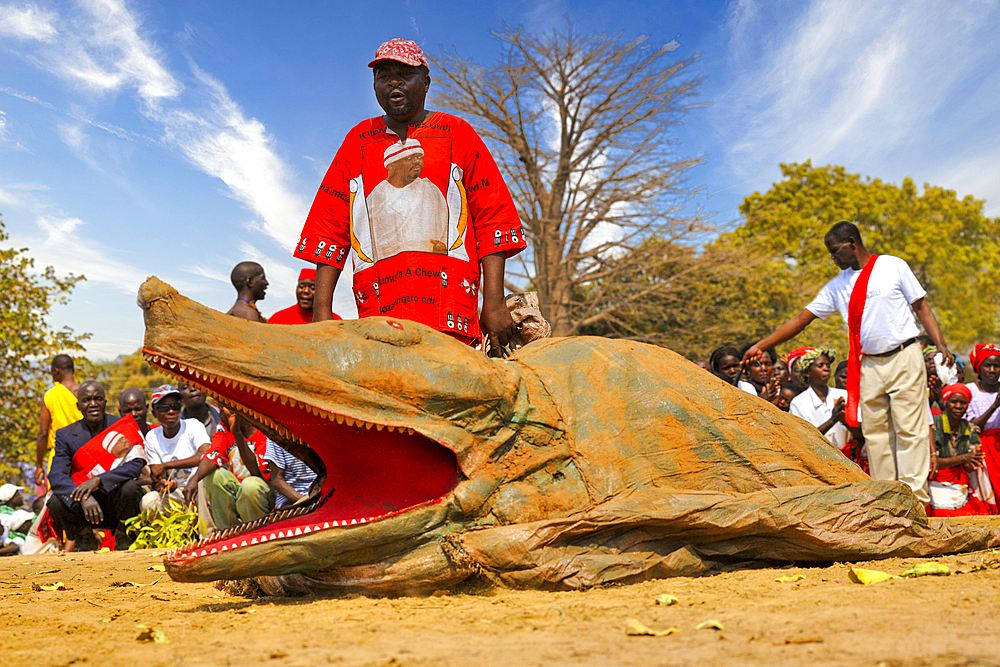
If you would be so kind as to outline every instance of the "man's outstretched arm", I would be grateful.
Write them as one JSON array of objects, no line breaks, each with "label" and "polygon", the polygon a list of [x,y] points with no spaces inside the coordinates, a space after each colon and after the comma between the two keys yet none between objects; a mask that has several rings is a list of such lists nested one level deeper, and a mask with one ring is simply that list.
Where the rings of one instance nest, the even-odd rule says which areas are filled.
[{"label": "man's outstretched arm", "polygon": [[763,351],[787,341],[801,333],[817,316],[808,310],[804,309],[798,314],[792,317],[774,332],[749,348],[744,355],[743,362],[748,362],[757,358],[762,355]]},{"label": "man's outstretched arm", "polygon": [[313,311],[313,322],[319,322],[333,319],[333,311],[332,307],[334,292],[342,270],[332,266],[319,263],[317,267],[316,282]]}]

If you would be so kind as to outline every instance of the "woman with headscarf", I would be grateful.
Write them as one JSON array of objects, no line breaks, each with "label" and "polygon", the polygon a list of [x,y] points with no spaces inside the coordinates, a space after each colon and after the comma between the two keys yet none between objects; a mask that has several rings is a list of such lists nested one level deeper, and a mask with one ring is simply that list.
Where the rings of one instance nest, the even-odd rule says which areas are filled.
[{"label": "woman with headscarf", "polygon": [[1000,410],[1000,347],[990,344],[978,344],[973,349],[969,357],[972,371],[977,374],[979,380],[964,385],[970,390],[970,399],[964,418],[980,429],[981,445],[986,469],[994,489],[1000,487]]},{"label": "woman with headscarf", "polygon": [[832,388],[828,385],[831,373],[831,365],[836,358],[836,354],[832,349],[824,348],[810,349],[798,357],[797,369],[802,379],[807,383],[808,387],[791,401],[789,410],[790,414],[800,417],[818,428],[825,437],[839,449],[845,445],[849,437],[843,422],[846,400],[846,391]]},{"label": "woman with headscarf", "polygon": [[988,475],[984,473],[984,457],[980,447],[979,429],[963,417],[968,406],[971,393],[967,386],[959,384],[950,384],[941,389],[945,409],[943,413],[934,417],[934,438],[937,457],[937,469],[930,482],[929,489],[931,501],[928,511],[928,516],[959,516],[997,514],[994,491]]}]

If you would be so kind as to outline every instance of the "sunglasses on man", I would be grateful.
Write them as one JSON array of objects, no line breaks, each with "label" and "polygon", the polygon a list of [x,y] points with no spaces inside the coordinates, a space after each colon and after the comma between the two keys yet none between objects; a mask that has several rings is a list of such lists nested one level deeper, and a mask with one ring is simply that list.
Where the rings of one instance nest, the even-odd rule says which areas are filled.
[{"label": "sunglasses on man", "polygon": [[182,403],[172,403],[170,404],[158,404],[154,407],[154,411],[162,413],[175,412],[180,412],[182,409]]}]

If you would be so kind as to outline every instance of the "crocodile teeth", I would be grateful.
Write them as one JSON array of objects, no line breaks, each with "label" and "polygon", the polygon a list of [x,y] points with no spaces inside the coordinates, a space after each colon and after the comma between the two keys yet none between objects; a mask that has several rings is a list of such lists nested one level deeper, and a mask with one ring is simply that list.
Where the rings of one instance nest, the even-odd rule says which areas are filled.
[{"label": "crocodile teeth", "polygon": [[414,429],[407,427],[406,430],[407,434],[410,435],[414,435],[415,433]]},{"label": "crocodile teeth", "polygon": [[396,431],[396,427],[389,425],[385,428],[390,432],[394,432]]},{"label": "crocodile teeth", "polygon": [[365,422],[365,426],[366,430],[371,430],[371,428],[375,425],[369,422]]},{"label": "crocodile teeth", "polygon": [[355,421],[351,418],[349,417],[345,417],[344,419],[344,423],[349,426],[353,426],[355,425]]}]

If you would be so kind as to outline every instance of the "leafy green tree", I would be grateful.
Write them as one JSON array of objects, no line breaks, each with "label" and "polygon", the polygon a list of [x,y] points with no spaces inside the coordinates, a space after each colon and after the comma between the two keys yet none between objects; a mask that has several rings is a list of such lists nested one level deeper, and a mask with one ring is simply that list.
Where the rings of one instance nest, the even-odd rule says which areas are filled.
[{"label": "leafy green tree", "polygon": [[[135,388],[143,391],[148,399],[153,389],[163,384],[173,384],[173,381],[143,359],[141,349],[129,355],[124,355],[112,361],[91,364],[87,374],[102,383],[106,390],[108,401],[108,411],[116,415],[119,395],[126,389]],[[148,418],[152,421],[151,413]]]},{"label": "leafy green tree", "polygon": [[[46,320],[53,305],[66,303],[73,287],[85,277],[70,275],[60,279],[51,265],[39,273],[34,270],[34,260],[26,255],[27,248],[0,248],[0,350],[0,406],[0,478],[10,478],[19,472],[16,463],[33,460],[42,395],[50,382],[48,371],[50,358],[59,352],[82,350],[81,344],[90,334],[77,335],[68,326],[56,330]],[[0,220],[0,244],[8,239],[2,220]]]}]

